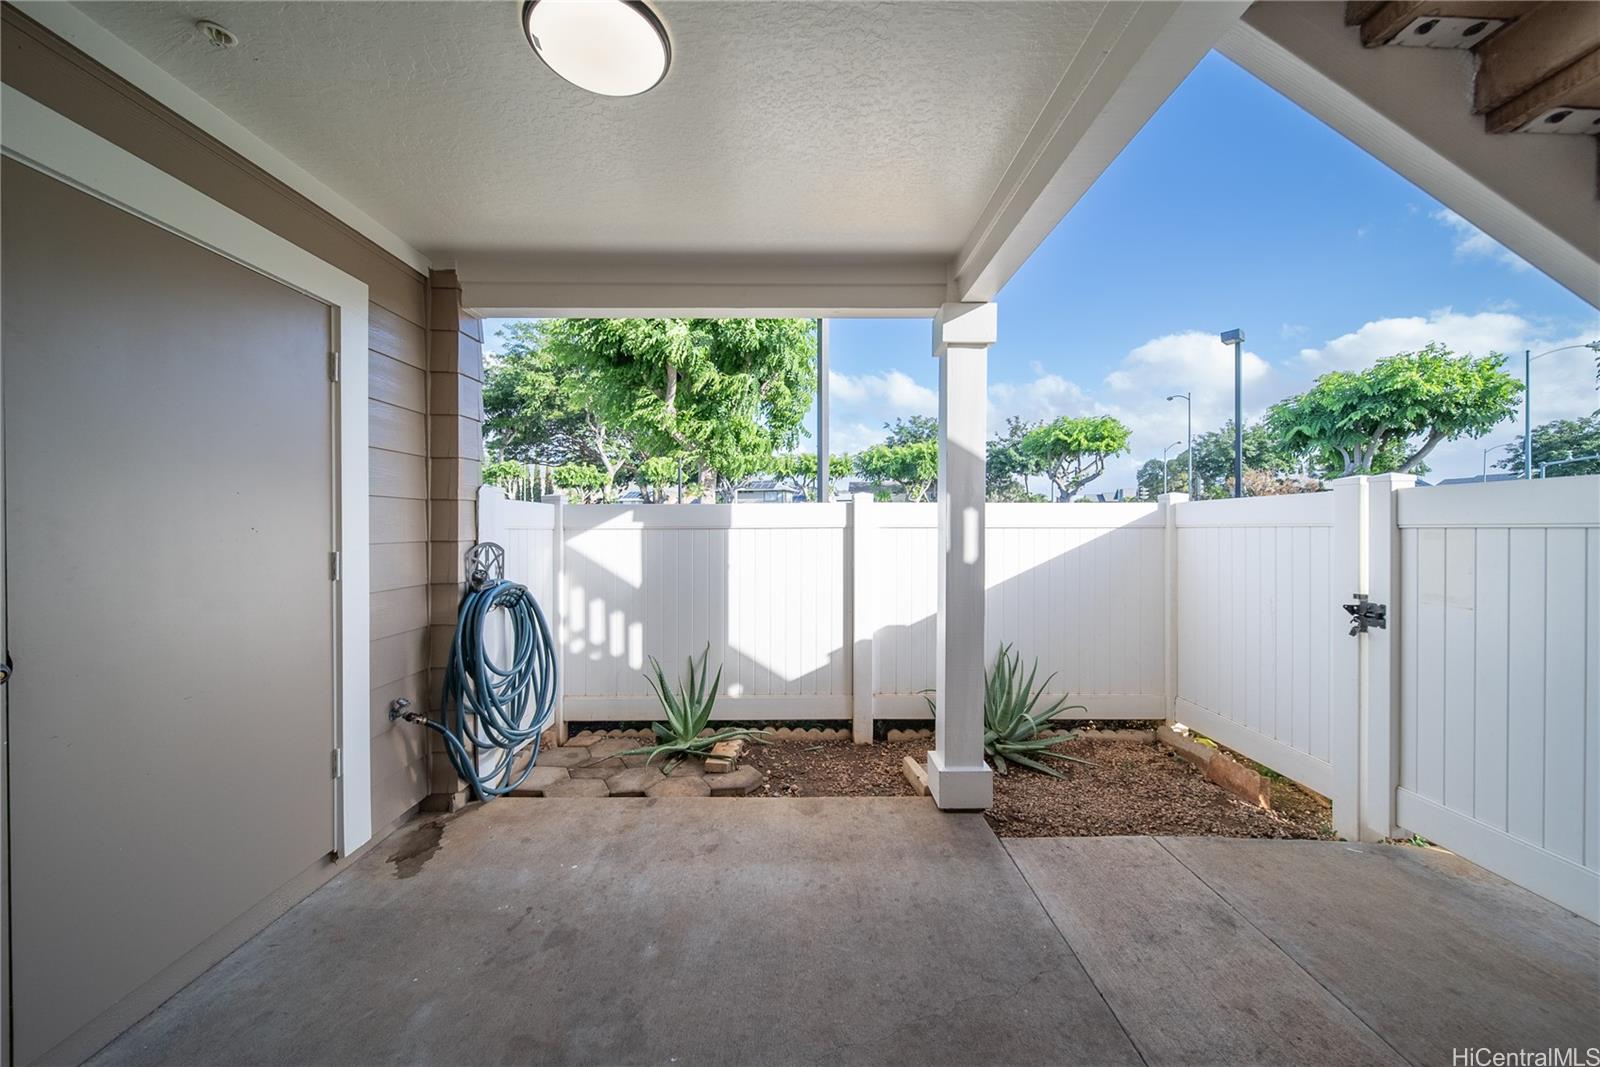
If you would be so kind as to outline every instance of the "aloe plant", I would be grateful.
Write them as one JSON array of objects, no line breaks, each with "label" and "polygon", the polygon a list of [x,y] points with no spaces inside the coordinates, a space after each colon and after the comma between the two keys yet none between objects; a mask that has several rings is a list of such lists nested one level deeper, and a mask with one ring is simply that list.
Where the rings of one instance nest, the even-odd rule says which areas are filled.
[{"label": "aloe plant", "polygon": [[[1067,705],[1065,696],[1059,697],[1041,711],[1036,709],[1055,674],[1037,684],[1037,658],[1024,678],[1020,656],[1009,644],[1001,644],[994,666],[987,674],[984,704],[984,749],[998,773],[1006,773],[1010,762],[1059,778],[1064,777],[1059,770],[1043,762],[1046,758],[1091,765],[1091,761],[1056,751],[1053,746],[1077,737],[1076,730],[1050,737],[1039,737],[1055,715],[1065,710],[1087,711],[1082,705]],[[934,707],[933,697],[926,697],[931,711]]]},{"label": "aloe plant", "polygon": [[651,723],[658,743],[630,750],[619,755],[647,754],[647,766],[659,757],[664,759],[667,771],[690,755],[703,755],[718,743],[742,738],[765,744],[764,731],[741,727],[730,727],[706,733],[720,683],[721,666],[708,684],[707,673],[708,645],[696,664],[695,657],[688,657],[686,679],[680,681],[674,690],[660,664],[652,655],[650,661],[653,672],[645,675],[663,709],[664,721]]}]

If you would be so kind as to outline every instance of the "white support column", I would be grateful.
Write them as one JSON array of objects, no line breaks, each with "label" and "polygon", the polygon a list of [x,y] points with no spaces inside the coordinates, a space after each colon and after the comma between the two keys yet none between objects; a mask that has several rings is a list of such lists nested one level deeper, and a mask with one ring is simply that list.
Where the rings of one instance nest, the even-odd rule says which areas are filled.
[{"label": "white support column", "polygon": [[1361,790],[1359,835],[1362,840],[1380,841],[1397,833],[1394,809],[1398,778],[1400,647],[1399,614],[1408,608],[1400,602],[1400,540],[1397,522],[1397,491],[1415,487],[1416,476],[1408,474],[1387,474],[1369,478],[1367,497],[1367,592],[1372,601],[1387,606],[1386,628],[1369,630],[1363,641],[1365,649],[1363,712],[1360,739]]},{"label": "white support column", "polygon": [[986,664],[984,522],[987,393],[987,351],[996,339],[996,309],[993,303],[952,303],[943,305],[934,320],[934,355],[939,358],[938,609],[936,628],[935,713],[936,744],[927,761],[929,789],[939,808],[947,810],[983,810],[992,803],[992,774],[983,754],[985,668]]},{"label": "white support column", "polygon": [[1169,724],[1176,721],[1175,709],[1178,690],[1178,609],[1178,548],[1175,506],[1191,499],[1187,493],[1165,493],[1157,498],[1164,525],[1164,544],[1163,599],[1165,615],[1164,620],[1164,705],[1165,719]]},{"label": "white support column", "polygon": [[548,498],[555,508],[552,526],[552,554],[551,617],[547,619],[556,640],[557,679],[554,714],[554,727],[557,745],[565,745],[568,739],[568,729],[564,709],[566,630],[566,615],[565,562],[564,558],[566,494],[555,494]]},{"label": "white support column", "polygon": [[[1346,637],[1341,629],[1331,645],[1329,680],[1330,714],[1330,753],[1334,787],[1330,792],[1333,829],[1342,839],[1358,839],[1360,823],[1362,733],[1367,715],[1363,665],[1366,654],[1366,637]],[[1334,508],[1330,578],[1335,605],[1353,602],[1355,594],[1367,592],[1367,501],[1369,477],[1357,475],[1333,480]],[[1341,613],[1331,625],[1348,627],[1349,619]]]},{"label": "white support column", "polygon": [[867,744],[873,740],[876,686],[874,640],[877,627],[873,551],[873,497],[871,493],[855,493],[849,506],[850,552],[850,586],[846,600],[850,610],[852,651],[852,732],[855,744]]}]

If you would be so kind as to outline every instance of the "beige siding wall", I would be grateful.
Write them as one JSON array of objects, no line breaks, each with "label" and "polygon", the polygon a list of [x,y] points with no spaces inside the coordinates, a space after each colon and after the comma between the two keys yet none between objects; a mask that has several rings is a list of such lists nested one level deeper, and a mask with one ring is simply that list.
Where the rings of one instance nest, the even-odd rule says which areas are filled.
[{"label": "beige siding wall", "polygon": [[390,818],[421,800],[427,791],[427,739],[419,726],[389,721],[388,708],[395,699],[404,698],[420,711],[429,707],[425,657],[428,619],[428,561],[426,329],[375,303],[369,309],[369,398],[372,684],[371,718],[374,821]]},{"label": "beige siding wall", "polygon": [[[426,742],[417,726],[388,721],[388,703],[402,696],[425,709],[436,699],[428,696],[429,556],[429,396],[446,390],[444,382],[430,382],[427,279],[257,167],[7,5],[0,5],[0,79],[368,284],[370,297],[369,366],[372,670],[371,729],[374,827],[383,828],[418,803],[428,792]],[[463,491],[465,468],[452,471],[454,492]]]}]

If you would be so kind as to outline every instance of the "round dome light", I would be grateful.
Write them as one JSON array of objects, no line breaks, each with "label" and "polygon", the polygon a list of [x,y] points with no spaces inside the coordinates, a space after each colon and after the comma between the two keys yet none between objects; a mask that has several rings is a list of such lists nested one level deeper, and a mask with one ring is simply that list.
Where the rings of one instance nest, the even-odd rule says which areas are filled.
[{"label": "round dome light", "polygon": [[536,54],[553,72],[577,86],[600,95],[620,97],[638,95],[654,87],[665,77],[670,61],[670,43],[664,25],[652,9],[638,0],[527,0],[522,9],[523,28]]}]

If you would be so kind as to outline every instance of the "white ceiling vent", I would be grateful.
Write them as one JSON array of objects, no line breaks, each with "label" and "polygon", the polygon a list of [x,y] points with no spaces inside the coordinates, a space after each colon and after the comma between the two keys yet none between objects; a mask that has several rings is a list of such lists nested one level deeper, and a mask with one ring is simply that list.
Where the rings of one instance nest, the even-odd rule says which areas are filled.
[{"label": "white ceiling vent", "polygon": [[1506,24],[1506,20],[1439,16],[1428,16],[1415,19],[1387,43],[1398,46],[1450,49],[1469,49],[1476,46]]},{"label": "white ceiling vent", "polygon": [[1554,107],[1537,116],[1519,128],[1517,132],[1592,135],[1600,135],[1600,108],[1568,107]]}]

